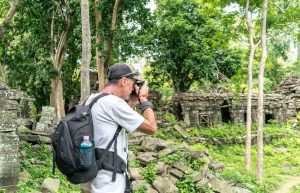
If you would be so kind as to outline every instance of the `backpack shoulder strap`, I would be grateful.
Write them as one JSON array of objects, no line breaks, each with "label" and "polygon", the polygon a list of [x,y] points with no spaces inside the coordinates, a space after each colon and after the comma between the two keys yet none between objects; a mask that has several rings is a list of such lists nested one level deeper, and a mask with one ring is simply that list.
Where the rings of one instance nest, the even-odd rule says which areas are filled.
[{"label": "backpack shoulder strap", "polygon": [[117,138],[119,134],[122,129],[122,126],[118,125],[118,127],[113,137],[107,146],[103,154],[99,159],[99,160],[95,161],[97,162],[97,165],[99,170],[101,169],[101,165],[104,160],[106,157],[107,153],[108,153],[111,146],[112,146],[113,142],[115,142],[114,144],[113,163],[113,172],[112,181],[114,182],[116,179],[116,175],[117,171],[116,173],[117,168],[115,167],[117,167],[115,163],[117,159]]},{"label": "backpack shoulder strap", "polygon": [[[95,102],[99,101],[97,100],[105,96],[110,95],[109,93],[102,93],[100,94],[93,99],[89,104],[89,108],[91,109]],[[82,104],[85,105],[87,100]]]}]

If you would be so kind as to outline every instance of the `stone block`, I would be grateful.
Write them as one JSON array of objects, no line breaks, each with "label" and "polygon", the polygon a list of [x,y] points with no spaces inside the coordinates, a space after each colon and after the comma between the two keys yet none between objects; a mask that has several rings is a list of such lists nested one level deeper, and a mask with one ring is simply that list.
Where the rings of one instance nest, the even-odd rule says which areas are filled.
[{"label": "stone block", "polygon": [[18,110],[19,106],[18,102],[15,100],[0,100],[0,109],[13,110]]},{"label": "stone block", "polygon": [[59,179],[55,179],[47,178],[43,181],[42,188],[41,192],[44,193],[54,193],[58,192],[60,184],[60,180]]},{"label": "stone block", "polygon": [[39,122],[37,122],[36,127],[36,129],[34,130],[41,132],[45,131],[47,128],[47,124]]},{"label": "stone block", "polygon": [[129,168],[130,178],[130,179],[135,180],[142,180],[145,178],[142,176],[142,172],[141,169],[137,168]]},{"label": "stone block", "polygon": [[12,123],[16,121],[17,119],[17,111],[15,110],[0,110],[0,123]]},{"label": "stone block", "polygon": [[8,192],[15,192],[17,189],[17,185],[19,178],[19,172],[20,170],[18,154],[19,140],[18,136],[12,133],[13,134],[4,133],[0,133],[0,187],[3,187]]},{"label": "stone block", "polygon": [[140,160],[143,165],[147,165],[148,163],[156,161],[157,159],[158,158],[154,157],[155,153],[149,152],[142,152],[137,155],[137,159]]},{"label": "stone block", "polygon": [[160,158],[166,156],[175,152],[176,152],[176,149],[170,148],[166,148],[168,149],[164,149],[158,152],[158,157]]},{"label": "stone block", "polygon": [[17,124],[15,123],[8,123],[10,122],[6,123],[1,123],[0,121],[0,133],[3,132],[15,132],[17,129]]},{"label": "stone block", "polygon": [[174,183],[171,182],[173,181],[168,178],[157,177],[157,178],[153,183],[154,188],[159,192],[164,193],[178,193],[179,191],[177,187],[176,187]]},{"label": "stone block", "polygon": [[183,172],[177,169],[173,168],[169,170],[170,173],[176,177],[176,178],[181,179],[183,178],[184,174]]},{"label": "stone block", "polygon": [[144,180],[138,180],[136,181],[132,181],[131,183],[131,187],[133,190],[137,190],[142,188],[149,189],[150,187],[150,185]]}]

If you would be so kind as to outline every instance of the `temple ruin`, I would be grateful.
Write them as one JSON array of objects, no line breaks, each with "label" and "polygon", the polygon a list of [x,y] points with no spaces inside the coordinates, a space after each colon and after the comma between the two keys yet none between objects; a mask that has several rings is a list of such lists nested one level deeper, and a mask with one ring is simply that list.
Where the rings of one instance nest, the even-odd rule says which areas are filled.
[{"label": "temple ruin", "polygon": [[15,192],[17,189],[17,185],[19,178],[19,173],[20,169],[18,153],[19,145],[19,137],[17,131],[19,125],[23,125],[30,128],[31,122],[30,111],[31,111],[30,107],[33,103],[33,99],[27,96],[23,92],[13,89],[9,89],[5,84],[0,82],[0,187],[5,188],[7,192]]},{"label": "temple ruin", "polygon": [[[231,93],[205,93],[187,92],[185,93],[177,93],[174,95],[172,100],[175,114],[178,120],[183,120],[188,126],[199,126],[206,127],[225,123],[242,124],[246,123],[247,111],[247,94],[242,94],[235,96]],[[300,77],[292,76],[283,81],[275,90],[272,94],[266,94],[264,97],[264,116],[265,124],[273,120],[280,124],[286,123],[288,117],[292,118],[296,116],[297,112],[300,112]],[[253,94],[252,99],[252,121],[257,122],[257,107],[258,101],[257,94]]]}]

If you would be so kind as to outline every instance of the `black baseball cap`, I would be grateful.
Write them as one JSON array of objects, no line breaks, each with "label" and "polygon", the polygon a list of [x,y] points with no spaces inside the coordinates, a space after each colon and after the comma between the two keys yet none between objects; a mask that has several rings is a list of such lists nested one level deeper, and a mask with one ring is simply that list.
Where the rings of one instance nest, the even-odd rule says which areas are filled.
[{"label": "black baseball cap", "polygon": [[124,63],[118,63],[116,64],[112,64],[114,65],[110,66],[107,72],[107,78],[108,80],[119,79],[123,77],[131,78],[136,80],[138,81],[142,81],[144,80],[140,77],[139,77],[137,72],[133,72],[133,71],[129,65]]}]

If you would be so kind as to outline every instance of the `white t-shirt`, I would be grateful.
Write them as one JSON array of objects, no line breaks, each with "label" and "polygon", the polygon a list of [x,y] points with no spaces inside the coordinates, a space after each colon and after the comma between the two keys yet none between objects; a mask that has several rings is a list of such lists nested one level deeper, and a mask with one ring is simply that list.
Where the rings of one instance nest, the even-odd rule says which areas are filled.
[{"label": "white t-shirt", "polygon": [[[122,99],[116,96],[112,95],[108,95],[101,98],[94,104],[91,110],[92,114],[94,129],[94,135],[95,147],[105,149],[113,137],[117,129],[118,125],[122,126],[125,129],[122,129],[117,139],[117,154],[127,163],[128,144],[126,132],[132,132],[138,128],[142,123],[145,118],[135,111]],[[117,173],[116,180],[115,182],[112,182],[112,171],[104,170],[100,170],[95,178],[92,183],[92,193],[124,193],[125,188],[126,184],[126,174],[121,174]],[[97,96],[100,94],[94,94],[86,101],[88,105],[96,95]],[[114,151],[114,145],[113,143],[109,151]]]}]

